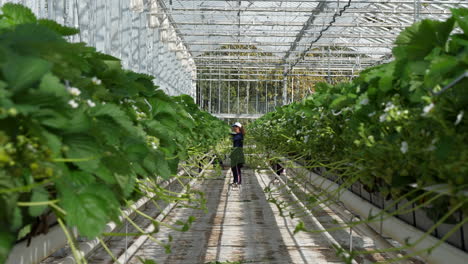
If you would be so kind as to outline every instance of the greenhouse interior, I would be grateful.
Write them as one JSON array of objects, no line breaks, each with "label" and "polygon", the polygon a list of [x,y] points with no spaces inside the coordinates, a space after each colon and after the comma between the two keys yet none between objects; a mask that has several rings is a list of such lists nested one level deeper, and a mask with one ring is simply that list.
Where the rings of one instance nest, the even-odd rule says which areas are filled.
[{"label": "greenhouse interior", "polygon": [[203,0],[0,0],[0,263],[14,264],[45,263],[143,263],[233,264],[250,263],[423,263],[464,264],[468,262],[468,0]]}]

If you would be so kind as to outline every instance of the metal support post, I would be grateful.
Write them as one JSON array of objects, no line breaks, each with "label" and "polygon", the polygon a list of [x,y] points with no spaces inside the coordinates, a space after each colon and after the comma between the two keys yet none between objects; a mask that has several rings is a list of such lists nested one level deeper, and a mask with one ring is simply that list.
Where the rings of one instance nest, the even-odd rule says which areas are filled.
[{"label": "metal support post", "polygon": [[269,110],[268,105],[268,82],[265,82],[265,113],[268,113],[268,108]]},{"label": "metal support post", "polygon": [[[208,110],[209,113],[212,113],[212,81],[210,78],[209,85],[209,95]],[[211,69],[210,72],[211,74]]]},{"label": "metal support post", "polygon": [[250,101],[250,82],[247,82],[246,87],[247,87],[246,90],[247,88],[246,93],[246,111],[247,115],[249,113]]},{"label": "metal support post", "polygon": [[218,113],[221,113],[221,82],[220,80],[221,78],[220,73],[221,75],[221,71],[219,68],[218,77]]},{"label": "metal support post", "polygon": [[254,113],[258,114],[259,112],[258,106],[259,104],[259,87],[260,85],[259,84],[261,83],[257,82],[256,85],[256,90],[255,88],[256,94],[256,104],[255,108],[256,112]]},{"label": "metal support post", "polygon": [[240,82],[238,78],[237,83],[237,113],[240,113]]},{"label": "metal support post", "polygon": [[[231,98],[229,97],[231,97],[230,88],[230,81],[228,81],[228,113],[230,113],[230,102]],[[230,71],[228,74],[228,78],[230,79]]]},{"label": "metal support post", "polygon": [[277,86],[278,86],[276,81],[274,84],[274,104],[276,108],[277,104],[277,95],[278,97]]},{"label": "metal support post", "polygon": [[291,84],[291,102],[294,102],[294,77],[292,77]]},{"label": "metal support post", "polygon": [[286,105],[287,103],[287,75],[288,67],[286,66],[284,67],[283,78],[283,105]]}]

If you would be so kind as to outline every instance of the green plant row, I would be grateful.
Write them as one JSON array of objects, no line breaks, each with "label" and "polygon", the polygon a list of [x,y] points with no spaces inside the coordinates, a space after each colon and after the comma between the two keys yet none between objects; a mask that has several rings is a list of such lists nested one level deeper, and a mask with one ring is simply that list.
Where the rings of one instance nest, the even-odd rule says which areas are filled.
[{"label": "green plant row", "polygon": [[136,198],[136,179],[163,177],[168,178],[176,172],[179,161],[186,159],[190,155],[206,152],[228,133],[228,126],[209,114],[200,110],[189,95],[170,97],[153,84],[153,77],[122,69],[120,61],[116,58],[99,52],[83,43],[70,43],[63,37],[78,33],[76,29],[65,27],[51,20],[39,19],[27,8],[14,4],[4,4],[0,17],[0,263],[4,262],[22,227],[36,222],[45,211],[51,210],[69,226],[76,226],[81,235],[91,237],[99,235],[107,221],[118,221],[119,210],[125,200]]},{"label": "green plant row", "polygon": [[397,37],[393,54],[395,59],[391,62],[367,69],[351,82],[338,84],[334,86],[324,83],[317,83],[315,93],[301,102],[281,107],[256,121],[249,129],[256,142],[279,153],[298,157],[309,162],[310,167],[324,167],[332,170],[346,179],[356,179],[365,185],[368,190],[380,192],[384,195],[398,196],[407,191],[409,184],[417,183],[420,187],[446,183],[452,196],[440,202],[432,213],[449,210],[449,206],[462,202],[467,213],[467,198],[459,192],[468,188],[468,77],[468,9],[452,9],[452,16],[446,21],[423,20],[407,28]]}]

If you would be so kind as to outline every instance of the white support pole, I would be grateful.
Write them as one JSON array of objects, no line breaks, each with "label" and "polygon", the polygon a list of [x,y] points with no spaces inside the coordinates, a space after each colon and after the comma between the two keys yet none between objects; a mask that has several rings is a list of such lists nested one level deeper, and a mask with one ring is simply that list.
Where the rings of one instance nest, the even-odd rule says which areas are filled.
[{"label": "white support pole", "polygon": [[287,75],[288,67],[286,66],[284,66],[283,77],[283,105],[286,105],[287,103]]}]

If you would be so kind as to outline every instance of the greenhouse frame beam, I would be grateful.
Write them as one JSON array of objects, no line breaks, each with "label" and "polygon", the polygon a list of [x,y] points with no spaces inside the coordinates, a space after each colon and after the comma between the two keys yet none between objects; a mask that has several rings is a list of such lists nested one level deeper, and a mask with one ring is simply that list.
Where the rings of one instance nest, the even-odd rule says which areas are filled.
[{"label": "greenhouse frame beam", "polygon": [[[233,76],[267,76],[265,75],[272,76],[277,76],[279,77],[284,75],[282,74],[269,73],[259,74],[254,74],[247,72],[242,74],[236,73],[231,73],[228,75]],[[322,76],[323,74],[314,73],[310,73],[310,70],[308,73],[302,74],[288,74],[288,76],[293,77],[311,77]],[[218,78],[213,78],[217,80],[221,78],[219,73],[214,74],[208,74],[204,72],[199,71],[198,74],[201,76],[208,76],[206,77],[213,76],[218,76]],[[223,72],[223,74],[227,74],[227,72]],[[206,69],[200,69],[203,70],[208,70]],[[210,79],[214,79],[212,78],[207,78]]]},{"label": "greenhouse frame beam", "polygon": [[[223,81],[238,82],[236,81],[243,82],[261,82],[265,81],[274,82],[278,82],[282,83],[285,81],[282,79],[235,79],[219,78],[221,79],[215,78],[198,78],[193,80],[202,81]],[[345,74],[341,75],[335,74],[330,75],[326,74],[317,74],[315,75],[307,75],[310,77],[354,77],[359,75],[357,74]]]},{"label": "greenhouse frame beam", "polygon": [[[282,61],[282,58],[275,56],[263,56],[259,57],[251,56],[237,56],[223,55],[221,56],[199,56],[195,58],[198,61],[212,61],[210,60],[226,61],[253,60],[262,62],[263,61],[267,62],[270,61]],[[311,61],[321,61],[326,58],[327,60],[338,61],[346,61],[355,60],[359,59],[361,62],[366,61],[374,61],[379,60],[382,58],[363,57],[365,58],[345,56],[347,57],[326,56],[328,57],[307,57],[303,60],[304,62]]]},{"label": "greenhouse frame beam", "polygon": [[[370,1],[362,0],[351,1],[355,4],[357,3],[368,4],[405,4],[412,5],[414,4],[414,0],[403,0],[393,1],[389,2],[388,0],[368,0]],[[427,0],[429,1],[420,1],[421,4],[429,4],[433,5],[442,4],[459,4],[462,2],[460,1],[449,0],[445,1],[431,1]],[[288,2],[301,3],[316,3],[323,2],[323,0],[287,0]],[[205,0],[202,2],[226,2],[226,0]],[[255,2],[274,2],[274,0],[255,0]],[[194,0],[178,0],[176,1],[183,2],[191,2]]]},{"label": "greenhouse frame beam", "polygon": [[[356,67],[357,62],[349,61],[351,62],[344,63],[336,62],[332,64],[328,63],[320,63],[320,61],[311,61],[309,62],[305,62],[297,64],[298,65],[307,67],[308,66],[318,64],[322,66],[326,66],[330,65],[330,67]],[[239,63],[241,63],[245,65],[254,65],[258,67],[263,67],[269,65],[274,65],[281,66],[288,65],[288,63],[284,63],[264,62],[265,63],[252,61],[246,62],[237,62],[235,61],[231,63],[227,62],[223,64],[218,64],[218,66],[225,66],[234,64]],[[199,66],[208,66],[213,65],[211,66],[216,67],[212,64],[208,62],[197,62],[198,67]],[[370,66],[376,63],[380,62],[380,60],[377,60],[373,62],[361,63],[362,66],[367,67],[365,66]]]},{"label": "greenhouse frame beam", "polygon": [[[281,13],[306,13],[302,16],[309,16],[308,14],[314,11],[314,9],[308,8],[289,8],[279,7],[277,8],[252,8],[241,10],[240,11],[245,13],[246,12],[277,13],[282,15],[280,16],[285,16]],[[171,12],[177,16],[180,11],[180,14],[184,14],[186,12],[191,12],[191,14],[196,14],[196,12],[204,13],[205,12],[238,12],[240,9],[224,8],[218,7],[208,8],[173,8]],[[380,11],[376,10],[366,10],[362,8],[351,8],[347,9],[348,13],[361,13],[366,14],[370,13],[381,14],[404,14],[413,15],[415,11],[408,11],[405,9],[400,10],[388,7],[388,9]],[[421,11],[420,14],[427,14],[431,15],[440,14],[445,14],[449,15],[452,14],[448,11],[445,10],[436,12],[425,11]],[[321,14],[333,14],[336,12],[324,10]],[[153,12],[152,14],[159,15],[160,13]]]},{"label": "greenhouse frame beam", "polygon": [[182,43],[186,48],[188,50],[186,50],[190,55],[193,59],[194,56],[190,49],[190,47],[185,40],[182,35],[182,31],[177,27],[177,23],[172,16],[171,12],[170,11],[167,7],[164,1],[165,0],[155,0],[153,1],[157,1],[160,5],[169,22],[171,23],[174,29],[174,30],[179,37]]},{"label": "greenhouse frame beam", "polygon": [[257,119],[264,115],[265,114],[237,114],[219,113],[212,113],[215,117],[227,119]]},{"label": "greenhouse frame beam", "polygon": [[316,17],[316,15],[320,14],[327,5],[327,3],[325,2],[320,2],[317,6],[311,13],[307,21],[304,23],[302,28],[297,34],[294,41],[286,52],[282,59],[283,63],[284,62],[288,59],[291,54],[291,52],[295,51],[298,46],[298,44],[302,39],[306,32],[313,23]]},{"label": "greenhouse frame beam", "polygon": [[[307,67],[303,66],[303,67],[298,69],[304,69],[310,71],[323,71],[325,72],[330,70],[331,71],[351,71],[354,66],[354,69],[356,65],[344,65],[341,67],[326,67],[329,65],[307,65]],[[209,69],[210,68],[217,68],[217,66],[220,68],[232,68],[232,64],[217,65],[213,64],[203,64],[201,65],[197,65],[198,67],[203,68]],[[272,64],[268,65],[263,65],[262,69],[283,69],[284,65],[281,65]],[[248,64],[246,65],[242,65],[238,68],[249,69],[257,69],[260,67],[256,64]],[[324,68],[315,67],[317,66],[321,66]],[[347,67],[342,67],[344,66],[349,66]]]},{"label": "greenhouse frame beam", "polygon": [[[186,22],[179,22],[175,24],[182,26],[242,26],[258,27],[265,26],[291,26],[296,27],[294,26],[300,27],[304,24],[300,22],[274,22],[248,23],[242,22],[234,25],[232,21],[220,21],[212,23],[208,23],[196,21],[188,21]],[[378,27],[405,28],[412,25],[409,23],[405,24],[401,23],[389,24],[367,23],[366,24],[356,23],[337,23],[332,26],[337,27],[353,27],[368,28],[366,27],[373,28]],[[312,24],[309,26],[314,26],[319,27],[324,25],[321,24]]]},{"label": "greenhouse frame beam", "polygon": [[[290,46],[292,42],[280,42],[282,43],[274,42],[258,42],[253,41],[249,42],[192,42],[192,45],[222,45],[220,46],[227,45],[245,45],[266,46]],[[382,44],[368,43],[315,43],[314,46],[321,47],[371,47],[382,48],[383,46]],[[392,43],[385,43],[386,47],[392,47],[396,45]],[[306,47],[310,44],[301,44],[297,46],[302,46]]]},{"label": "greenhouse frame beam", "polygon": [[[209,50],[191,50],[194,52],[220,53],[255,53],[250,55],[252,56],[256,56],[257,55],[261,58],[263,54],[284,54],[284,51],[269,51],[249,49],[240,49],[236,50],[230,49],[213,49]],[[378,52],[374,51],[370,52],[348,51],[342,51],[338,50],[329,52],[317,50],[313,50],[306,53],[309,54],[324,54],[347,55],[354,55],[358,56],[363,55],[361,56],[376,55],[386,55],[390,52]],[[292,53],[300,53],[303,51],[296,51]]]},{"label": "greenhouse frame beam", "polygon": [[[347,33],[339,34],[334,34],[330,33],[328,34],[323,34],[322,38],[374,38],[389,39],[394,40],[398,34],[388,34],[384,35],[372,34],[345,34]],[[195,32],[191,33],[185,33],[181,36],[192,37],[230,37],[233,35],[225,32],[223,33],[200,33]],[[289,38],[296,37],[298,34],[270,34],[266,32],[255,34],[248,34],[242,35],[247,38],[264,37],[267,33],[269,37],[274,37],[283,38],[287,37]],[[304,32],[310,34],[314,34],[319,32]]]}]

